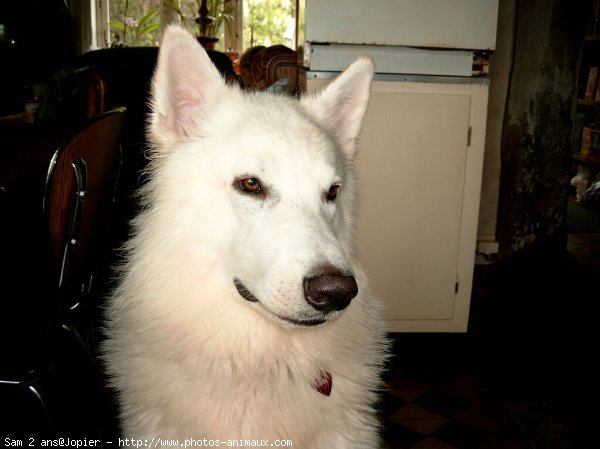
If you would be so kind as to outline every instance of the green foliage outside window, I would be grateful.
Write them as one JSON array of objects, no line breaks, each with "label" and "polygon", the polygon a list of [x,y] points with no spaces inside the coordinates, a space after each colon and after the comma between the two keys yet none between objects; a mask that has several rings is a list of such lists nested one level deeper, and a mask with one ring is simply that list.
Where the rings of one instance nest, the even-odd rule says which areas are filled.
[{"label": "green foliage outside window", "polygon": [[[244,17],[243,38],[244,49],[251,46],[262,45],[266,46],[282,44],[292,47],[293,32],[290,27],[294,16],[294,0],[243,0]],[[159,44],[159,10],[161,0],[110,0],[111,46],[153,46]],[[234,4],[220,0],[208,0],[209,15],[216,19],[206,34],[216,36],[220,38],[216,48],[223,51],[223,36],[225,28],[233,25],[235,9]],[[171,8],[179,16],[181,23],[197,37],[200,33],[200,28],[196,21],[199,14],[201,0],[163,0],[166,7]]]},{"label": "green foliage outside window", "polygon": [[160,0],[110,0],[109,6],[111,37],[111,46],[149,46],[158,45],[159,37],[159,18],[158,16]]},{"label": "green foliage outside window", "polygon": [[157,45],[159,24],[157,18],[159,10],[154,8],[145,14],[138,20],[131,17],[124,17],[120,20],[114,20],[110,22],[113,39],[113,46],[146,46]]},{"label": "green foliage outside window", "polygon": [[244,25],[243,36],[244,48],[260,45],[267,46],[281,44],[292,47],[292,33],[287,30],[294,16],[294,0],[244,0]]}]

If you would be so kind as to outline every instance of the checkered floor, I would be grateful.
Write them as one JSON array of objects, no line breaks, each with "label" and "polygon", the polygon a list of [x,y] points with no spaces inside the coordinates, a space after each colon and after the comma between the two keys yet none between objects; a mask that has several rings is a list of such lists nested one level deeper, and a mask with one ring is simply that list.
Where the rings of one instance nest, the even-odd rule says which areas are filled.
[{"label": "checkered floor", "polygon": [[437,372],[435,376],[428,375],[392,367],[388,375],[388,389],[384,394],[382,400],[382,412],[385,430],[384,436],[388,449],[517,449],[532,449],[531,445],[509,414],[504,405],[489,385],[461,372],[445,373]]},{"label": "checkered floor", "polygon": [[387,449],[574,449],[596,447],[598,419],[594,407],[600,375],[594,356],[597,352],[597,316],[592,298],[598,298],[600,273],[598,235],[569,235],[568,253],[542,247],[534,251],[524,251],[503,262],[476,269],[468,334],[393,334],[393,359],[389,364],[385,379],[387,386],[380,407]]}]

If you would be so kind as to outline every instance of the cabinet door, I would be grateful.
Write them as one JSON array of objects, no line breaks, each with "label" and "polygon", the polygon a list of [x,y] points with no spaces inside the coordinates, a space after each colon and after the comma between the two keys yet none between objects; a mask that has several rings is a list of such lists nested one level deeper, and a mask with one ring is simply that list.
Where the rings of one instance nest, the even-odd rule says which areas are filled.
[{"label": "cabinet door", "polygon": [[357,225],[357,233],[359,254],[373,293],[384,301],[386,322],[390,331],[403,332],[465,331],[467,327],[475,253],[487,101],[487,85],[471,79],[460,84],[377,81],[373,83],[371,98],[360,138],[357,165],[361,194]]}]

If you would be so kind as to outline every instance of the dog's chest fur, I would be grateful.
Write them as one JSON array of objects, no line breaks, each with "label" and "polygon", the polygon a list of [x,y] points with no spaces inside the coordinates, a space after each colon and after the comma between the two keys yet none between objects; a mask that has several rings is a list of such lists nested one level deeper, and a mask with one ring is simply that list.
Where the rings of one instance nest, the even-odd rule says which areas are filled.
[{"label": "dog's chest fur", "polygon": [[[386,356],[386,342],[379,302],[370,296],[367,279],[356,257],[353,216],[357,189],[353,168],[360,125],[366,111],[373,68],[371,61],[361,58],[317,96],[299,100],[243,93],[226,84],[193,37],[175,26],[165,33],[152,86],[152,113],[148,123],[151,153],[148,183],[141,189],[142,211],[134,221],[134,232],[125,249],[117,287],[108,301],[104,357],[113,388],[118,391],[123,437],[143,439],[277,440],[291,440],[296,449],[372,449],[379,446],[378,422],[374,408],[381,384],[380,375]],[[238,120],[250,110],[259,111],[242,125]],[[284,126],[282,116],[297,118]]]}]

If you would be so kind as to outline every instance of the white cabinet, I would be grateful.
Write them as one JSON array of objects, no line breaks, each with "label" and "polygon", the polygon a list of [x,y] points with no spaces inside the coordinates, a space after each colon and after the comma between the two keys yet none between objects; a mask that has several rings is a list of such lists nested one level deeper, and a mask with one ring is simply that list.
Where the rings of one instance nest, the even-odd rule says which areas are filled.
[{"label": "white cabinet", "polygon": [[[357,167],[362,192],[357,225],[359,252],[374,294],[382,299],[386,305],[385,317],[389,332],[461,332],[467,329],[475,254],[488,93],[488,79],[436,77],[406,77],[389,75],[373,82],[372,95],[360,140]],[[311,91],[323,87],[329,80],[307,73],[306,90]]]}]

